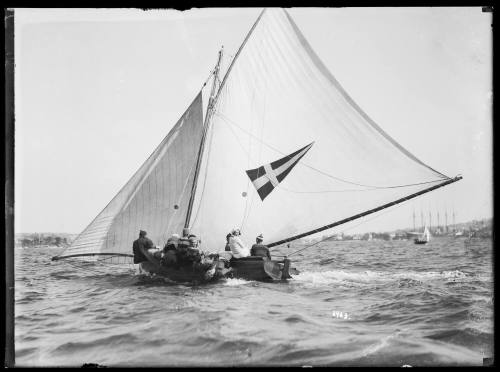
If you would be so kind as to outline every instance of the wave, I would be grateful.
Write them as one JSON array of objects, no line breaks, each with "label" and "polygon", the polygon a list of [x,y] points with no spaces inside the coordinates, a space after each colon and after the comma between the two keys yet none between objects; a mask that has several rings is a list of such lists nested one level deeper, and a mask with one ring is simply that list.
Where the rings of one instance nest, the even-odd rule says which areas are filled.
[{"label": "wave", "polygon": [[16,358],[20,358],[25,357],[34,353],[39,349],[35,347],[29,347],[27,348],[20,348],[15,350],[15,356]]}]

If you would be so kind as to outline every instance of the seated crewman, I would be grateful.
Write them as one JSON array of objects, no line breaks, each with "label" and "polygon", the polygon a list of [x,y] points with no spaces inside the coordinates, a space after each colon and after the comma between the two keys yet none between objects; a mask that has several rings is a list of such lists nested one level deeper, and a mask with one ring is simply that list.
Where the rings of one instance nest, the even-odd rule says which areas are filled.
[{"label": "seated crewman", "polygon": [[265,257],[269,259],[271,259],[271,257],[269,249],[266,245],[262,244],[263,242],[263,237],[261,233],[260,235],[256,237],[256,244],[254,244],[251,248],[251,256],[258,256]]},{"label": "seated crewman", "polygon": [[231,247],[230,246],[229,241],[232,236],[232,235],[230,232],[228,235],[227,233],[226,240],[225,251],[231,251]]},{"label": "seated crewman", "polygon": [[202,252],[199,245],[200,244],[200,240],[194,234],[190,234],[189,237],[189,242],[190,244],[188,250],[187,249],[188,257],[194,262],[199,262],[201,259]]},{"label": "seated crewman", "polygon": [[232,254],[234,258],[239,259],[237,258],[242,258],[250,256],[250,251],[246,245],[245,245],[241,239],[241,233],[239,229],[235,229],[231,232],[231,236],[229,239],[229,243]]},{"label": "seated crewman", "polygon": [[165,266],[175,266],[177,263],[176,251],[177,249],[179,238],[178,234],[173,234],[167,241],[164,248],[163,249],[163,253],[161,261],[161,264]]}]

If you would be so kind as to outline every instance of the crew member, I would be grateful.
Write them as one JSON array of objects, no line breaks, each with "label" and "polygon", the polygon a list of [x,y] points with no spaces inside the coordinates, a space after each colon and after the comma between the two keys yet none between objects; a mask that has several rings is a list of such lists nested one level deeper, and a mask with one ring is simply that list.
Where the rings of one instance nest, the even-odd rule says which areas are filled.
[{"label": "crew member", "polygon": [[271,260],[271,257],[269,249],[266,245],[263,244],[263,237],[261,233],[260,235],[256,237],[256,244],[254,244],[251,248],[251,256],[259,256],[266,257]]},{"label": "crew member", "polygon": [[230,248],[234,258],[241,258],[250,256],[250,251],[247,246],[245,246],[240,237],[241,234],[239,229],[234,229],[231,234],[231,238],[230,236],[229,241]]},{"label": "crew member", "polygon": [[199,249],[200,240],[194,234],[190,234],[188,238],[189,240],[189,246],[192,248]]},{"label": "crew member", "polygon": [[133,242],[134,264],[138,264],[142,262],[148,261],[146,254],[147,250],[154,247],[153,242],[145,236],[147,235],[146,231],[140,230],[139,238]]},{"label": "crew member", "polygon": [[187,256],[188,260],[193,262],[195,263],[200,261],[202,257],[201,258],[201,253],[202,253],[199,246],[200,241],[199,240],[194,234],[189,234],[189,246],[187,249]]},{"label": "crew member", "polygon": [[190,246],[189,235],[190,237],[190,232],[189,228],[183,228],[182,237],[179,239],[178,244],[178,250],[180,247],[182,251],[183,250],[188,247]]},{"label": "crew member", "polygon": [[230,246],[229,241],[232,235],[231,234],[230,232],[228,235],[227,233],[226,240],[225,251],[231,251],[231,250]]},{"label": "crew member", "polygon": [[161,264],[165,266],[176,266],[177,262],[176,252],[178,244],[179,238],[178,234],[173,234],[167,241],[164,248],[163,249],[163,253],[161,261]]}]

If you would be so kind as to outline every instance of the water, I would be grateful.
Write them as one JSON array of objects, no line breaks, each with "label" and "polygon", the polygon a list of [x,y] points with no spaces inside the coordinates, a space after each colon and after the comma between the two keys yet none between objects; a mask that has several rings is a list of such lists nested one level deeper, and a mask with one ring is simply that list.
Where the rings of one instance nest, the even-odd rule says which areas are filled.
[{"label": "water", "polygon": [[89,267],[86,271],[75,267],[67,261],[51,262],[50,257],[60,252],[58,248],[16,249],[16,279],[15,332],[16,366],[80,366],[86,362],[107,365],[165,366],[302,365],[375,366],[482,365],[484,357],[493,357],[493,299],[492,242],[485,239],[467,247],[462,239],[435,238],[429,245],[418,246],[409,241],[373,241],[327,242],[293,256],[294,266],[302,272],[289,282],[267,283],[232,279],[215,284],[192,286],[146,280],[137,275],[132,266]]}]

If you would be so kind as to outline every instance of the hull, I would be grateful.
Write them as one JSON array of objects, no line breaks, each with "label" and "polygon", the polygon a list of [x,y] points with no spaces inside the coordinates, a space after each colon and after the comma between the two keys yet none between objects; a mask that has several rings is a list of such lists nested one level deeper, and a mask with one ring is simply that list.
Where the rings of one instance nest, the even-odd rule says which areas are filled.
[{"label": "hull", "polygon": [[419,245],[426,244],[429,242],[426,240],[415,239],[414,242],[416,244],[421,244]]},{"label": "hull", "polygon": [[270,260],[259,257],[246,257],[246,258],[226,260],[222,259],[216,260],[209,266],[202,267],[198,265],[192,265],[165,267],[156,262],[147,261],[140,264],[140,270],[147,273],[161,276],[176,282],[204,283],[213,282],[223,278],[238,278],[248,280],[266,281],[291,279],[290,273],[299,273],[296,269],[290,267],[290,260]]},{"label": "hull", "polygon": [[232,277],[250,280],[283,280],[290,279],[290,260],[285,260],[281,261],[264,259],[261,257],[245,257],[247,258],[233,259],[230,262],[231,273]]},{"label": "hull", "polygon": [[193,264],[165,266],[157,262],[151,260],[139,263],[140,272],[151,274],[166,278],[172,281],[182,283],[205,283],[218,280],[224,277],[228,270],[218,261],[216,261],[208,267],[202,267]]}]

